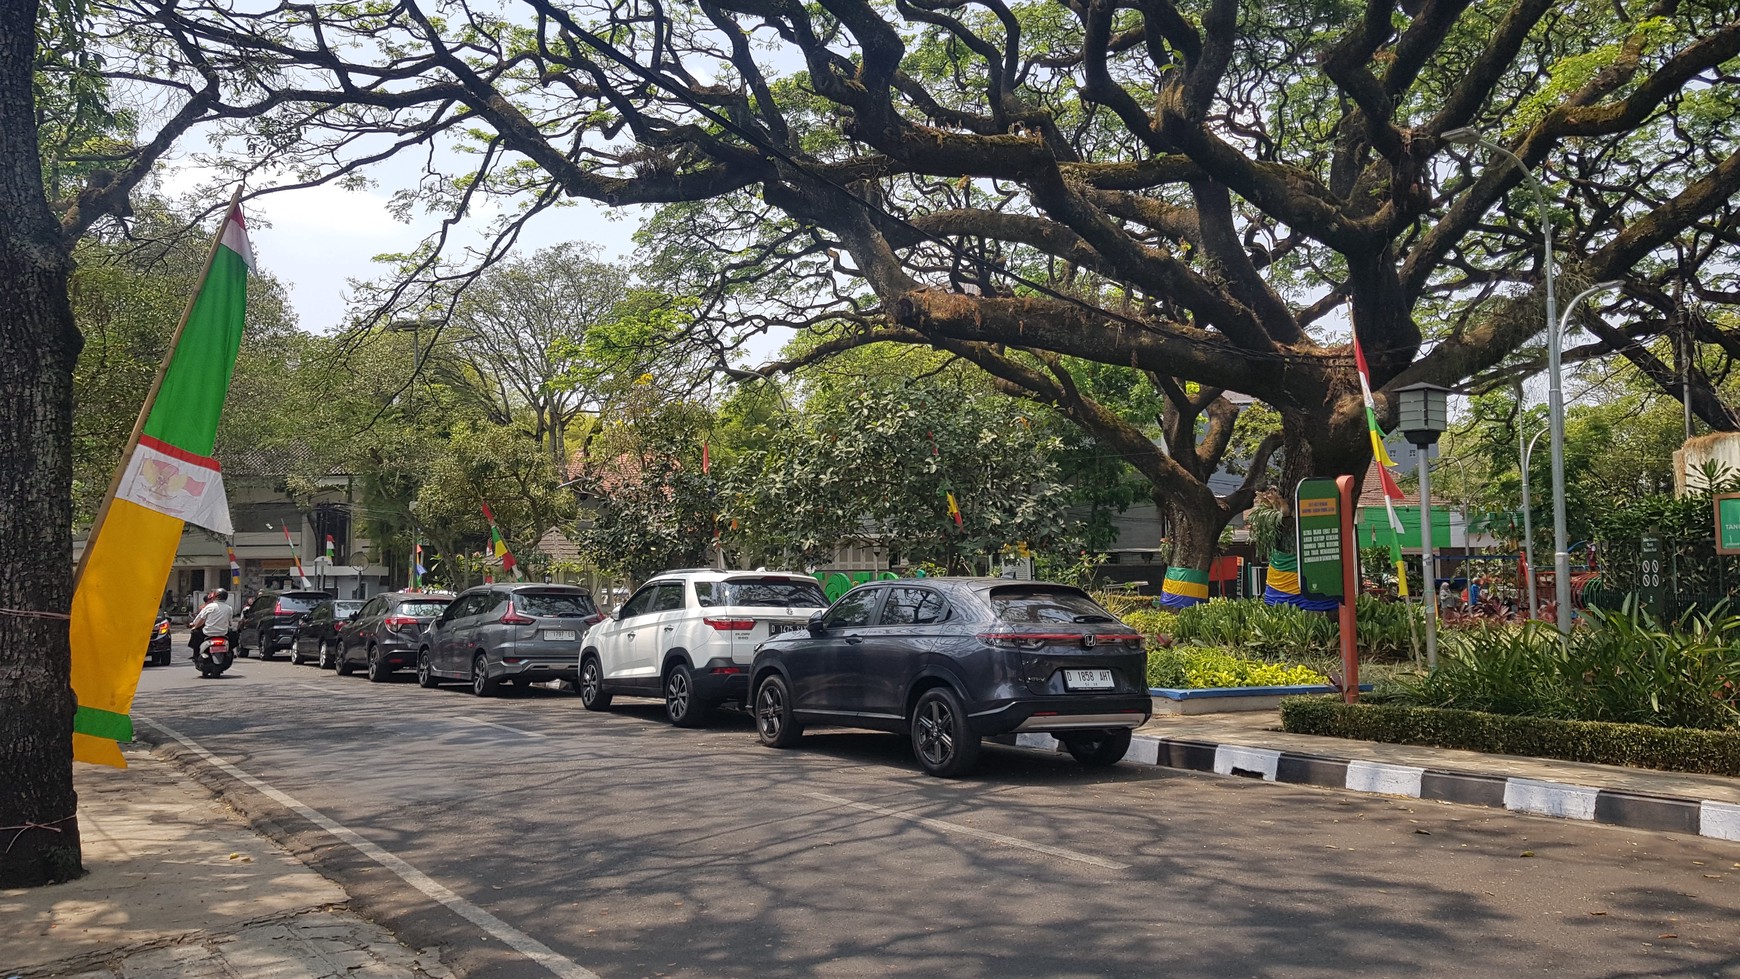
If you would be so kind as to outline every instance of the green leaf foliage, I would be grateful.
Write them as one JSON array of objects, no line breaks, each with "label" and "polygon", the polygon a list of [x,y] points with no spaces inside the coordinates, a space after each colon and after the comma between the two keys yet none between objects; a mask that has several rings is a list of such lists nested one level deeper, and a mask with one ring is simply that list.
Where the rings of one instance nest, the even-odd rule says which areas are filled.
[{"label": "green leaf foliage", "polygon": [[1740,732],[1671,728],[1634,724],[1511,716],[1467,710],[1395,705],[1344,704],[1333,698],[1313,697],[1284,698],[1280,710],[1282,729],[1291,733],[1560,759],[1570,761],[1740,777]]}]

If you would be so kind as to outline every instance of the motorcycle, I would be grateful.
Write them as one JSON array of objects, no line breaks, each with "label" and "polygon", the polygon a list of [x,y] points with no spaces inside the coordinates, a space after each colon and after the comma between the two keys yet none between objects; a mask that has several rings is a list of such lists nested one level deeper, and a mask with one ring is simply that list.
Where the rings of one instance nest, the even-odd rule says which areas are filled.
[{"label": "motorcycle", "polygon": [[234,653],[228,637],[220,635],[205,638],[193,653],[192,659],[196,668],[204,678],[214,678],[219,676],[233,665]]}]

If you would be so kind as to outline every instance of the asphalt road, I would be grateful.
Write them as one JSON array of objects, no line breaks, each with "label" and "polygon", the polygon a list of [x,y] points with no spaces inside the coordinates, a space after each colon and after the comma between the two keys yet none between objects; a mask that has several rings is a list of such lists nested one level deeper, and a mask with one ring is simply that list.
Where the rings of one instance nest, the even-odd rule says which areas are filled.
[{"label": "asphalt road", "polygon": [[665,725],[658,703],[619,698],[612,714],[588,714],[573,695],[540,689],[483,700],[456,686],[424,692],[408,674],[381,685],[289,663],[242,660],[225,679],[199,680],[179,646],[173,666],[146,670],[134,711],[143,737],[165,743],[259,826],[351,891],[355,907],[415,947],[439,946],[455,971],[473,977],[949,976],[969,977],[1442,975],[1740,976],[1740,844],[1128,765],[1089,773],[1066,757],[989,745],[975,777],[950,783],[921,775],[900,738],[858,731],[812,731],[794,751],[761,748],[746,718],[728,714],[712,730],[680,731]]}]

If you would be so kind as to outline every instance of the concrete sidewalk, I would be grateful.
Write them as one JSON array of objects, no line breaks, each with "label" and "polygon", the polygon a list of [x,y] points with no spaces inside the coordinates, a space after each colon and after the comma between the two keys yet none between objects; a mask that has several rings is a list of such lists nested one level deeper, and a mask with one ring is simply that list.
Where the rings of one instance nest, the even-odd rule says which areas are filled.
[{"label": "concrete sidewalk", "polygon": [[433,953],[407,949],[383,929],[347,911],[345,892],[251,829],[208,792],[139,745],[124,748],[130,767],[125,772],[81,764],[75,774],[86,877],[46,888],[0,891],[0,979],[70,976],[80,979],[323,979],[343,977],[394,979],[445,979],[452,975]]},{"label": "concrete sidewalk", "polygon": [[[1157,716],[1138,730],[1127,761],[1277,781],[1485,806],[1655,830],[1695,834],[1740,842],[1740,779],[1294,734],[1280,730],[1279,710],[1214,714]],[[1035,748],[1059,747],[1046,735],[1021,735],[1021,743]]]}]

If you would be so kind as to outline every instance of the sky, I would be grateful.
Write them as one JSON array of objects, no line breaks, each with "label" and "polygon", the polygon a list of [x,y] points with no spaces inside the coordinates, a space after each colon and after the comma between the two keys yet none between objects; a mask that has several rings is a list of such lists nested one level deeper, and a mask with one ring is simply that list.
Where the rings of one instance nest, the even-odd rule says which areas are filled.
[{"label": "sky", "polygon": [[[406,224],[392,214],[388,205],[395,187],[386,173],[377,188],[363,190],[324,186],[273,193],[243,205],[258,269],[277,278],[286,288],[302,329],[315,333],[331,333],[343,325],[347,312],[347,280],[375,278],[388,268],[372,261],[381,254],[410,251],[439,224],[433,217],[420,217]],[[517,250],[524,253],[561,242],[584,241],[598,245],[607,261],[628,260],[633,250],[632,236],[637,229],[638,210],[607,214],[608,209],[586,202],[540,214],[520,237]],[[174,196],[193,192],[210,173],[190,164],[169,165],[161,178],[162,190]]]}]

